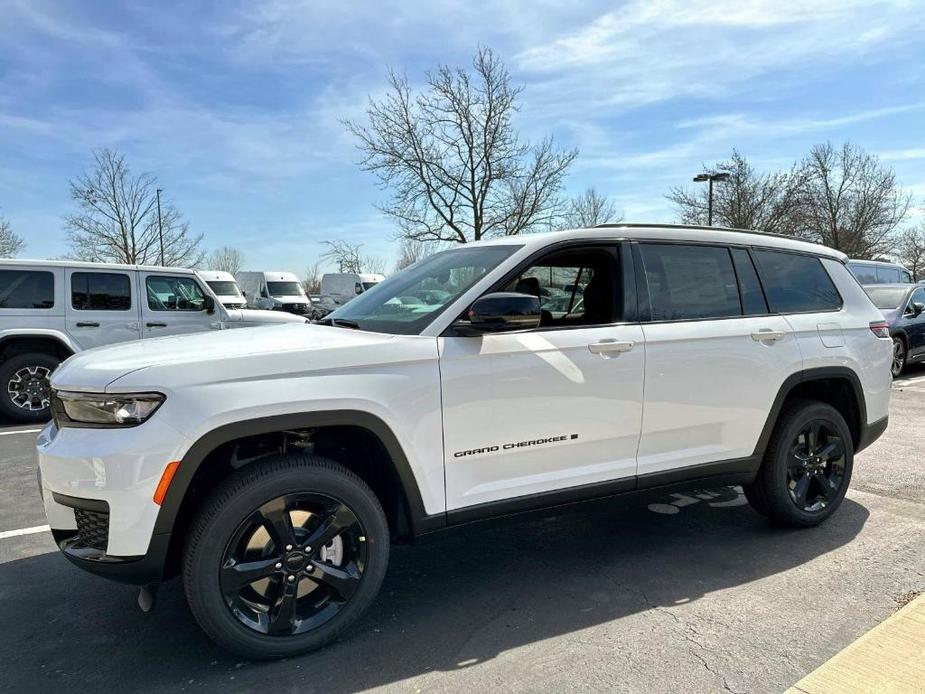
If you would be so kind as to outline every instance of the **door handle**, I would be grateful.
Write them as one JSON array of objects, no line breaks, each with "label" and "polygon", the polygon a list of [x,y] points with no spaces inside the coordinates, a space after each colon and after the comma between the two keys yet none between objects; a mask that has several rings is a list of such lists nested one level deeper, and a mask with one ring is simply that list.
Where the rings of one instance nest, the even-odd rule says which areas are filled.
[{"label": "door handle", "polygon": [[783,339],[788,334],[784,331],[779,331],[767,329],[762,329],[751,333],[751,338],[757,342],[772,342]]},{"label": "door handle", "polygon": [[155,327],[167,327],[167,324],[163,322],[146,322],[146,327],[152,328]]},{"label": "door handle", "polygon": [[596,343],[589,344],[588,347],[591,353],[596,354],[610,354],[627,352],[633,349],[635,342],[631,341],[621,341],[613,339],[606,339]]},{"label": "door handle", "polygon": [[75,326],[81,328],[88,327],[99,327],[99,323],[97,322],[77,322]]}]

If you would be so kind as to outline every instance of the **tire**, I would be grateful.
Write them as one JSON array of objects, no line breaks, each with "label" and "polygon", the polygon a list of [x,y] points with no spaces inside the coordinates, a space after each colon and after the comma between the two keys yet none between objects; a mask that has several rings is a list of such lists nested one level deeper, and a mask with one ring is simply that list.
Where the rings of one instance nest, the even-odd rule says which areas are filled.
[{"label": "tire", "polygon": [[833,514],[841,504],[849,485],[853,466],[853,444],[850,431],[842,415],[830,405],[818,401],[798,400],[788,404],[781,413],[755,481],[746,493],[756,510],[777,524],[794,527],[809,527],[817,525]]},{"label": "tire", "polygon": [[907,360],[907,350],[905,342],[901,337],[893,337],[893,358],[891,364],[891,371],[893,378],[899,377],[905,368]]},{"label": "tire", "polygon": [[[309,652],[330,643],[363,615],[377,596],[388,565],[390,539],[386,518],[376,496],[360,478],[339,464],[317,455],[279,455],[244,467],[223,480],[198,511],[187,536],[182,571],[187,601],[198,624],[217,644],[249,659],[274,659]],[[348,517],[355,520],[326,545],[306,548],[304,542],[322,536],[324,522],[339,524]],[[276,542],[280,518],[288,516],[296,539],[287,551]],[[265,577],[229,591],[251,567],[260,567]],[[305,520],[296,511],[278,512],[293,505],[312,510]],[[329,503],[338,509],[333,516],[325,516]],[[254,537],[267,538],[256,541],[258,556],[253,558]],[[334,582],[336,590],[313,576]],[[341,558],[334,556],[338,542],[341,550]],[[258,530],[249,536],[251,524]],[[292,575],[296,583],[285,582]]]},{"label": "tire", "polygon": [[45,422],[51,418],[48,398],[50,386],[47,379],[60,363],[60,358],[46,353],[37,352],[12,356],[0,365],[0,412],[14,421],[21,423]]}]

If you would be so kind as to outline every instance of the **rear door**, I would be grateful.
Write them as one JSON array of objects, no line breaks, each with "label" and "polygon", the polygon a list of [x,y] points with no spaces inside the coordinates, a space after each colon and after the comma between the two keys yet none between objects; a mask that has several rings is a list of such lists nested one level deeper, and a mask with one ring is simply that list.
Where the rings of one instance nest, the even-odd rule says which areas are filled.
[{"label": "rear door", "polygon": [[746,249],[707,244],[638,242],[635,255],[646,349],[645,370],[645,402],[637,462],[640,487],[669,482],[677,468],[694,468],[684,475],[710,475],[754,469],[749,461],[774,400],[785,378],[801,368],[801,356],[792,332],[783,317],[770,315],[752,262]]},{"label": "rear door", "polygon": [[145,298],[142,308],[142,336],[147,338],[204,331],[218,326],[219,318],[217,313],[209,314],[205,308],[205,299],[206,293],[195,277],[188,275],[161,273],[141,271],[140,279]]},{"label": "rear door", "polygon": [[98,270],[91,271],[70,268],[66,269],[66,295],[65,318],[67,333],[82,350],[100,346],[139,339],[141,335],[139,303],[137,299],[134,271]]}]

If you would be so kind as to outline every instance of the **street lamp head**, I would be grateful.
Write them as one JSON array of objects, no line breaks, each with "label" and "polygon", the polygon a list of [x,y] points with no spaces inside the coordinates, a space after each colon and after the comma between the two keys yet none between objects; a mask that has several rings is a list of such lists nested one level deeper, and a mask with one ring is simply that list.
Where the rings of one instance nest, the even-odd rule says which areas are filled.
[{"label": "street lamp head", "polygon": [[695,182],[704,182],[709,180],[710,176],[708,174],[702,173],[704,174],[699,174],[694,177],[693,180]]},{"label": "street lamp head", "polygon": [[726,172],[721,173],[717,173],[712,175],[713,181],[727,181],[730,177],[730,173]]}]

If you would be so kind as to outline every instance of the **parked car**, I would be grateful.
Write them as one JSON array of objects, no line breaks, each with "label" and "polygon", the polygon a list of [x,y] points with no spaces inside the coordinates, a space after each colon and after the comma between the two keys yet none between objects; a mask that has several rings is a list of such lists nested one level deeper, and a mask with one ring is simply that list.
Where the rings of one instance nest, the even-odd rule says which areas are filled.
[{"label": "parked car", "polygon": [[286,272],[254,271],[241,271],[234,276],[245,296],[248,307],[256,309],[282,311],[305,316],[309,316],[311,312],[311,300],[306,296],[303,286],[295,274]]},{"label": "parked car", "polygon": [[[246,342],[227,332],[154,341],[143,351],[118,345],[71,358],[52,377],[55,420],[37,438],[42,494],[53,537],[66,558],[86,570],[142,586],[141,600],[149,606],[153,586],[180,571],[193,616],[216,642],[248,658],[281,658],[317,648],[342,635],[373,603],[385,576],[391,544],[473,521],[640,490],[741,484],[755,511],[782,525],[813,527],[837,512],[850,482],[854,455],[880,436],[889,421],[891,338],[883,317],[845,266],[846,256],[828,248],[778,236],[700,228],[616,225],[600,228],[508,237],[437,252],[365,292],[314,325],[286,325],[253,332]],[[514,290],[563,273],[585,278],[581,304],[558,317],[542,310],[539,295]],[[436,285],[447,295],[439,304],[408,303],[401,299]]]},{"label": "parked car", "polygon": [[234,277],[231,273],[220,271],[200,270],[196,273],[203,279],[213,292],[222,305],[231,309],[246,308],[246,301]]},{"label": "parked car", "polygon": [[913,279],[910,271],[900,264],[886,261],[877,261],[850,259],[846,265],[861,285],[912,283]]},{"label": "parked car", "polygon": [[321,285],[321,293],[331,297],[340,305],[346,303],[384,280],[384,276],[379,274],[345,273],[327,273],[322,276]]},{"label": "parked car", "polygon": [[321,319],[337,308],[338,306],[332,297],[319,294],[313,294],[309,296],[311,303],[311,312],[310,317],[313,321]]},{"label": "parked car", "polygon": [[913,284],[878,284],[863,287],[876,307],[880,309],[889,326],[890,334],[893,341],[893,355],[891,370],[893,377],[898,377],[908,364],[925,360],[925,286]]},{"label": "parked car", "polygon": [[295,321],[304,323],[304,319],[275,317],[262,312],[224,309],[205,282],[192,270],[182,269],[64,261],[0,260],[0,413],[18,423],[49,420],[49,376],[61,361],[78,352],[95,347],[147,338],[217,329]]}]

